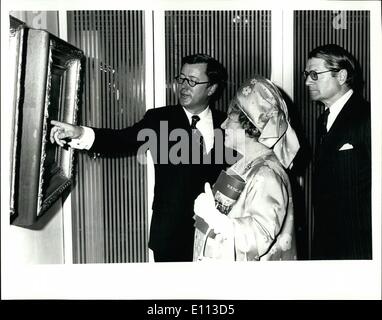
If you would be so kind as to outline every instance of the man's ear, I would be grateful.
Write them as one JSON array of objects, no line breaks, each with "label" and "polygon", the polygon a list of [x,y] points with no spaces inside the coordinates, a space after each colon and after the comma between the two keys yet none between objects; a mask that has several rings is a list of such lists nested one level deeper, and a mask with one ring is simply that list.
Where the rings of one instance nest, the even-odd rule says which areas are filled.
[{"label": "man's ear", "polygon": [[208,88],[208,96],[212,96],[216,91],[218,87],[218,84],[214,83],[216,84],[214,84]]},{"label": "man's ear", "polygon": [[337,78],[340,84],[341,85],[345,84],[346,81],[348,77],[348,74],[346,69],[341,69],[337,74]]}]

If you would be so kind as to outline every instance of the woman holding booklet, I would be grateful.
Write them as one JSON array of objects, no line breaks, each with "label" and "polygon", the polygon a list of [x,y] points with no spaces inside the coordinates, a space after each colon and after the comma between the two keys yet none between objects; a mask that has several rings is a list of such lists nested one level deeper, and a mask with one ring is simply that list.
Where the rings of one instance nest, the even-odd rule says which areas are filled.
[{"label": "woman holding booklet", "polygon": [[231,261],[296,260],[296,254],[291,187],[285,168],[289,168],[300,146],[296,134],[290,125],[287,108],[280,92],[272,82],[260,76],[256,76],[242,84],[230,105],[227,118],[221,126],[225,131],[225,145],[236,150],[242,157],[219,177],[212,189],[207,182],[205,186],[205,192],[199,195],[194,204],[195,221],[194,261],[209,259]]}]

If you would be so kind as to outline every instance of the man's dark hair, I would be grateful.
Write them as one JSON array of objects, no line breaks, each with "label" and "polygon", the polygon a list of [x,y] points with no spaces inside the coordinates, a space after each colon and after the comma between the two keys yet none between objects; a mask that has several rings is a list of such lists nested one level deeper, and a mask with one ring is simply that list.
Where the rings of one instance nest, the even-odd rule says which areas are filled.
[{"label": "man's dark hair", "polygon": [[312,50],[308,55],[308,59],[315,58],[319,58],[324,60],[326,65],[330,69],[347,69],[347,76],[346,85],[350,88],[355,89],[362,85],[362,79],[359,66],[356,60],[348,51],[341,47],[335,44],[326,44],[318,47]]},{"label": "man's dark hair", "polygon": [[227,80],[227,73],[225,67],[218,61],[210,56],[206,54],[202,54],[198,53],[199,54],[195,54],[183,57],[181,62],[182,68],[184,64],[191,64],[206,63],[207,65],[206,73],[209,79],[209,85],[217,84],[218,88],[217,89],[211,98],[213,100],[217,100],[221,95],[225,87]]}]

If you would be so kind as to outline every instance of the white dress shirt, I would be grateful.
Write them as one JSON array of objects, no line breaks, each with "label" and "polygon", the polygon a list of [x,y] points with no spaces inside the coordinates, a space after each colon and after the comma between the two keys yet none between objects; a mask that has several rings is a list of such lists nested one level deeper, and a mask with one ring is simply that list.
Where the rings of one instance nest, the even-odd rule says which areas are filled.
[{"label": "white dress shirt", "polygon": [[353,91],[354,90],[350,89],[342,96],[329,107],[330,108],[330,112],[328,116],[327,124],[326,129],[327,127],[327,131],[329,131],[339,113],[340,113],[346,103],[349,99],[353,93]]},{"label": "white dress shirt", "polygon": [[84,130],[82,135],[81,137],[77,139],[73,139],[68,143],[70,147],[74,148],[75,149],[84,149],[89,150],[93,144],[95,139],[95,135],[94,130],[88,127],[81,126]]},{"label": "white dress shirt", "polygon": [[[212,113],[211,109],[208,106],[207,108],[197,115],[200,119],[196,124],[197,130],[198,128],[203,137],[206,149],[206,151],[208,154],[213,147],[214,141],[214,131]],[[190,124],[191,126],[192,120],[192,116],[194,115],[183,107],[184,110],[188,118]]]}]

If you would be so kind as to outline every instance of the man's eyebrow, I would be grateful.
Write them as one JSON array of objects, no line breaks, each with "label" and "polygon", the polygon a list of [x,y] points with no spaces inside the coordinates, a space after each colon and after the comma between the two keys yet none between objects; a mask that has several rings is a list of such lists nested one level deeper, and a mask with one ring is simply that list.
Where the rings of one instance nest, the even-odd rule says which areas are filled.
[{"label": "man's eyebrow", "polygon": [[199,77],[190,75],[191,76],[187,76],[191,79],[194,80],[199,80],[200,78]]},{"label": "man's eyebrow", "polygon": [[199,77],[195,76],[192,75],[188,76],[181,72],[180,75],[182,75],[188,78],[197,80],[201,79]]},{"label": "man's eyebrow", "polygon": [[320,69],[317,67],[310,67],[310,69],[305,68],[304,70],[307,71],[317,71]]}]

